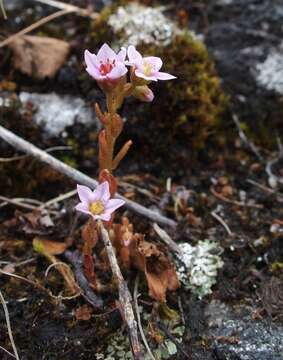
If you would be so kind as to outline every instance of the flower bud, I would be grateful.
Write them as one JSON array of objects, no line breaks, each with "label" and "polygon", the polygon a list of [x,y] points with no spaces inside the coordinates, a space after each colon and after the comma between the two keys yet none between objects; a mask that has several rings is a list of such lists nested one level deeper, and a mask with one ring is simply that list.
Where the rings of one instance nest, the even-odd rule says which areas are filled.
[{"label": "flower bud", "polygon": [[154,94],[150,88],[148,86],[144,85],[142,86],[138,86],[134,89],[133,94],[133,96],[137,98],[142,101],[147,102],[152,102],[154,98]]}]

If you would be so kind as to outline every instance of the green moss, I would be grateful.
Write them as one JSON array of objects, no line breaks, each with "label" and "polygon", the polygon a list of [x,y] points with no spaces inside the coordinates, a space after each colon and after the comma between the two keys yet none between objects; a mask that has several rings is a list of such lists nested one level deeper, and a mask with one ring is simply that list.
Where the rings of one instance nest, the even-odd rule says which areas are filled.
[{"label": "green moss", "polygon": [[[221,89],[220,80],[216,72],[214,62],[210,56],[204,44],[198,40],[189,32],[181,32],[172,39],[171,45],[165,46],[156,46],[156,44],[140,44],[137,49],[145,55],[152,55],[162,57],[164,64],[163,70],[177,76],[176,80],[159,83],[150,85],[156,95],[153,104],[138,103],[134,100],[127,100],[124,110],[124,115],[130,120],[125,129],[134,140],[137,147],[140,142],[143,148],[147,145],[155,152],[154,156],[168,152],[168,148],[177,141],[179,145],[188,147],[193,150],[198,150],[204,148],[208,137],[223,121],[228,102],[228,98]],[[105,8],[100,17],[93,25],[91,36],[92,49],[99,47],[103,42],[107,42],[118,49],[123,42],[123,33],[115,34],[107,23],[109,17],[120,4]],[[151,133],[150,140],[147,134]]]},{"label": "green moss", "polygon": [[140,46],[140,50],[146,54],[154,54],[164,59],[165,67],[165,71],[177,76],[177,80],[165,82],[158,86],[158,93],[155,99],[154,106],[149,110],[154,112],[154,120],[171,135],[176,135],[188,138],[194,148],[198,148],[203,147],[205,141],[211,129],[220,124],[228,103],[228,98],[223,92],[220,85],[220,80],[215,71],[214,63],[210,57],[205,46],[199,41],[193,38],[191,34],[187,32],[175,37],[175,38],[169,46],[161,48],[145,45]]}]

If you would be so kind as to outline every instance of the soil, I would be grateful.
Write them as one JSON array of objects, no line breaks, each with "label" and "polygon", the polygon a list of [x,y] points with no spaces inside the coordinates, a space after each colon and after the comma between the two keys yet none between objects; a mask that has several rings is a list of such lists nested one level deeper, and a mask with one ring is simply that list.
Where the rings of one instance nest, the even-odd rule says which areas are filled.
[{"label": "soil", "polygon": [[[249,144],[242,142],[232,119],[233,113],[241,116],[243,108],[238,102],[238,94],[243,82],[239,79],[237,83],[230,76],[224,77],[224,84],[232,99],[231,115],[223,131],[210,137],[205,148],[193,160],[187,148],[176,145],[169,150],[174,163],[168,162],[166,154],[155,161],[143,158],[143,144],[139,143],[139,132],[135,133],[136,143],[117,173],[121,186],[119,190],[131,199],[178,221],[177,230],[166,229],[174,241],[195,244],[200,240],[216,239],[224,250],[222,257],[224,263],[211,294],[200,300],[190,291],[182,287],[174,293],[168,292],[167,305],[183,317],[185,332],[177,352],[169,359],[186,359],[185,353],[192,359],[214,360],[231,359],[266,359],[275,360],[283,358],[282,327],[283,315],[283,191],[281,182],[275,183],[275,176],[282,177],[282,163],[277,145],[261,142],[258,146],[262,161],[251,149]],[[54,268],[46,275],[50,262],[33,249],[32,241],[36,237],[67,243],[70,252],[82,249],[81,231],[86,219],[78,216],[73,209],[78,200],[73,197],[60,202],[50,215],[8,204],[2,199],[0,205],[0,270],[21,276],[30,282],[0,273],[0,288],[7,303],[14,338],[21,360],[94,359],[97,353],[105,353],[112,337],[118,332],[128,337],[117,303],[116,291],[100,294],[103,301],[103,311],[97,312],[89,304],[85,320],[78,313],[87,303],[83,296],[71,298],[60,274]],[[82,82],[76,80],[83,71],[81,56],[84,45],[83,40],[89,29],[89,19],[70,15],[64,17],[64,29],[70,29],[62,34],[62,18],[40,28],[41,34],[57,36],[71,43],[71,58],[59,71],[54,79],[36,81],[13,70],[10,63],[11,53],[5,48],[0,50],[0,86],[5,79],[15,85],[15,90],[2,89],[1,94],[11,98],[22,91],[82,96],[86,102],[95,95],[102,100],[100,89],[82,88]],[[1,124],[40,147],[73,146],[71,157],[63,149],[54,155],[93,177],[97,176],[96,150],[93,145],[97,138],[97,122],[87,126],[76,124],[66,129],[66,137],[49,136],[31,120],[34,110],[31,106],[21,107],[16,105],[8,109],[2,106],[0,110]],[[10,162],[0,162],[1,171],[0,178],[1,195],[10,198],[29,198],[44,202],[74,189],[76,184],[50,168],[29,158],[23,158]],[[214,38],[211,22],[219,23],[229,13],[231,22],[239,20],[237,11],[246,2],[234,0],[230,8],[215,4],[208,8],[200,0],[197,7],[180,0],[170,15],[183,9],[192,12],[192,26],[199,31],[209,16],[207,43],[211,53],[215,55],[220,44]],[[50,8],[27,1],[24,9],[21,2],[15,1],[8,12],[9,18],[0,34],[6,37],[51,12]],[[148,241],[159,242],[150,222],[130,212],[124,211],[138,232],[145,233]],[[143,278],[139,300],[149,314],[155,314],[156,305],[149,295]],[[0,346],[12,352],[3,310],[0,310]],[[278,105],[278,95],[267,93],[258,87],[259,95],[255,101],[265,101],[266,95],[269,99],[266,103],[270,109]],[[1,141],[0,146],[0,159],[19,155],[13,148]],[[190,192],[179,211],[174,207],[180,186]],[[95,6],[98,11],[106,1],[71,1],[80,7]],[[132,292],[137,271],[132,269],[124,273]],[[274,122],[267,123],[266,127],[280,135],[282,127],[277,118]],[[279,159],[272,168],[274,178],[267,173],[266,166],[270,159]],[[254,102],[247,97],[245,109],[254,109]],[[0,349],[0,359],[7,360],[12,357]],[[216,56],[219,72],[223,74],[223,62]],[[165,186],[169,176],[172,181],[171,192]],[[263,337],[267,345],[263,350],[259,345]],[[62,253],[57,260],[69,263]],[[215,211],[220,217],[220,221],[211,215]],[[272,334],[271,338],[266,335],[268,328]],[[125,139],[129,136],[125,124]],[[267,110],[265,118],[273,115]],[[247,85],[257,86],[252,80]],[[224,30],[222,36],[229,37]]]}]

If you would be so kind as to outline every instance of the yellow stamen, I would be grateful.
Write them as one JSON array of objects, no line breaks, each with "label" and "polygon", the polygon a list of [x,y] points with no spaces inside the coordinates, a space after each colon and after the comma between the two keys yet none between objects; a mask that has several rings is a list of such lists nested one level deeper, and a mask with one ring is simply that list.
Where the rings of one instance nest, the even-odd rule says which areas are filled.
[{"label": "yellow stamen", "polygon": [[94,215],[99,215],[103,213],[105,209],[104,204],[102,202],[98,200],[98,201],[90,203],[89,206],[89,211]]},{"label": "yellow stamen", "polygon": [[144,73],[146,76],[150,76],[152,72],[152,66],[149,62],[145,61],[144,62],[143,67]]}]

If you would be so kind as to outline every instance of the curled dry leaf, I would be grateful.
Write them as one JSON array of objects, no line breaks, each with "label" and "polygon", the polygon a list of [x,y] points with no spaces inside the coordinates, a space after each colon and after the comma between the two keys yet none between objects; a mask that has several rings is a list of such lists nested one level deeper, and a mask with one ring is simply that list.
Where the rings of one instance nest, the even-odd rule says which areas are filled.
[{"label": "curled dry leaf", "polygon": [[175,267],[171,260],[166,256],[166,252],[163,246],[154,244],[144,240],[144,235],[133,232],[133,226],[126,217],[122,219],[122,224],[114,224],[113,228],[113,232],[111,237],[119,258],[122,264],[127,267],[133,266],[141,271],[145,274],[149,289],[149,295],[156,300],[160,302],[166,302],[166,294],[167,290],[175,290],[180,286]]},{"label": "curled dry leaf", "polygon": [[33,239],[33,247],[35,251],[46,257],[49,261],[58,271],[64,279],[67,288],[70,294],[73,295],[79,292],[80,290],[74,278],[73,272],[69,266],[56,258],[55,255],[59,255],[63,253],[67,248],[67,244],[39,238],[38,236]]},{"label": "curled dry leaf", "polygon": [[75,310],[75,314],[76,320],[80,320],[87,321],[91,319],[92,312],[92,308],[86,304],[84,304]]},{"label": "curled dry leaf", "polygon": [[35,250],[36,251],[44,255],[46,254],[51,255],[59,255],[61,254],[65,251],[67,247],[66,243],[61,242],[57,242],[49,240],[38,238],[40,237],[35,237],[33,240],[33,246]]},{"label": "curled dry leaf", "polygon": [[46,77],[53,77],[64,63],[69,52],[70,48],[69,44],[66,42],[55,38],[25,35],[14,39],[9,45],[13,53],[13,64],[15,68],[23,73],[34,77],[38,79],[42,79]]}]

